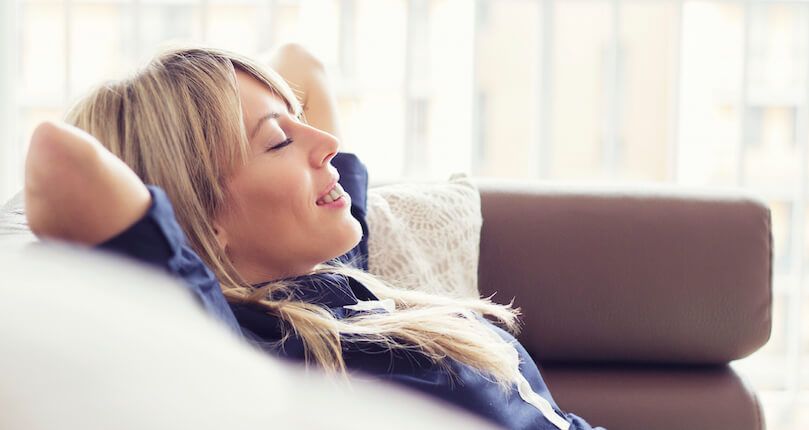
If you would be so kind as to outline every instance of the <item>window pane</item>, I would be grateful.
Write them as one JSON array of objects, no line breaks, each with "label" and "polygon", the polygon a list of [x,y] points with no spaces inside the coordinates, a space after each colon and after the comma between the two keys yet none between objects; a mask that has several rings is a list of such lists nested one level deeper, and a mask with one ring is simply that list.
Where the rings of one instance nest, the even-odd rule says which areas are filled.
[{"label": "window pane", "polygon": [[[606,93],[610,84],[607,80],[611,33],[613,26],[611,2],[571,1],[556,1],[554,13],[553,50],[553,93],[551,114],[552,156],[550,176],[555,179],[592,179],[603,175],[602,168],[606,129],[605,114],[608,107]],[[587,23],[583,32],[582,23]]]},{"label": "window pane", "polygon": [[21,87],[20,96],[24,104],[38,103],[59,104],[63,102],[65,89],[65,46],[64,7],[60,5],[46,5],[32,4],[21,6],[19,11],[20,17],[24,24],[20,26],[21,30],[19,55],[20,61],[20,68],[19,72]]},{"label": "window pane", "polygon": [[628,180],[647,180],[662,181],[670,179],[671,152],[674,144],[672,140],[673,132],[674,86],[679,65],[678,61],[679,33],[677,16],[679,5],[672,1],[658,1],[652,2],[636,0],[622,3],[620,11],[619,92],[621,113],[617,149],[617,177]]},{"label": "window pane", "polygon": [[677,179],[682,183],[701,185],[736,185],[741,118],[739,106],[741,99],[740,89],[742,80],[744,11],[740,4],[700,1],[686,1],[683,7],[683,20],[681,80],[679,139],[677,163]]},{"label": "window pane", "polygon": [[[417,86],[411,89],[411,95],[426,96],[426,102],[423,106],[424,119],[419,130],[418,123],[410,125],[415,128],[409,136],[423,134],[426,162],[421,169],[425,175],[445,179],[453,172],[469,171],[470,162],[473,75],[474,3],[466,0],[429,0],[427,10],[426,32],[420,40],[418,30],[412,35],[414,47],[424,54],[420,62],[414,62],[413,66],[421,66],[422,71],[411,69],[412,84]],[[418,83],[422,78],[425,85],[426,94],[419,94]],[[410,169],[409,174],[418,174],[417,170]],[[411,140],[406,145],[418,143]]]},{"label": "window pane", "polygon": [[354,43],[357,55],[357,80],[371,85],[400,85],[404,80],[404,61],[407,9],[405,0],[356,0],[356,31],[354,37]]},{"label": "window pane", "polygon": [[779,272],[792,270],[793,268],[791,264],[792,254],[791,250],[793,233],[792,210],[793,205],[789,202],[773,200],[768,202],[771,212],[772,221],[773,249],[773,260],[774,270]]},{"label": "window pane", "polygon": [[207,41],[215,46],[248,55],[256,54],[264,45],[260,46],[259,19],[264,11],[260,6],[248,4],[213,4],[208,7],[206,18]]},{"label": "window pane", "polygon": [[800,164],[799,149],[796,144],[796,121],[798,112],[796,106],[776,104],[754,106],[748,107],[748,143],[745,149],[745,185],[773,194],[784,195],[793,195],[799,184],[798,176]]},{"label": "window pane", "polygon": [[793,105],[803,97],[806,86],[806,62],[809,55],[806,51],[807,43],[807,29],[806,25],[808,5],[797,3],[765,4],[755,3],[751,6],[750,65],[750,98],[753,103],[770,103],[777,101]]},{"label": "window pane", "polygon": [[[809,289],[806,280],[808,277],[804,274],[804,281],[801,287],[802,289],[802,306],[800,310],[801,314],[800,320],[802,325],[802,339],[800,347],[801,348],[802,362],[805,363],[808,358],[809,360],[809,319],[806,315],[809,310]],[[801,388],[804,390],[809,390],[809,371],[807,370],[808,366],[803,365],[801,368],[802,375],[798,375],[801,380]]]},{"label": "window pane", "polygon": [[301,12],[301,6],[294,4],[278,4],[274,6],[270,24],[272,27],[271,31],[274,39],[281,41],[293,41],[300,40],[301,34],[300,28]]},{"label": "window pane", "polygon": [[805,71],[808,57],[805,51],[807,35],[806,20],[808,16],[806,5],[788,4],[756,5],[751,8],[750,65],[748,132],[744,163],[746,185],[786,194],[794,194],[797,189],[800,157],[796,134],[799,109],[804,102],[806,92]]},{"label": "window pane", "polygon": [[[804,207],[804,226],[803,237],[804,238],[800,239],[803,243],[804,270],[806,271],[806,278],[809,279],[809,205]],[[809,291],[807,291],[808,296],[809,295]],[[806,319],[809,320],[809,318]]]},{"label": "window pane", "polygon": [[70,97],[83,94],[90,88],[105,80],[127,72],[133,65],[130,60],[132,52],[126,49],[125,42],[127,36],[123,33],[128,29],[130,30],[127,5],[97,3],[84,5],[80,4],[73,6],[71,12],[72,22],[70,26]]},{"label": "window pane", "polygon": [[[804,280],[802,295],[801,321],[802,325],[802,336],[801,349],[802,363],[806,363],[806,360],[809,359],[809,317],[805,316],[809,309],[809,290],[806,285],[806,281]],[[801,379],[801,389],[805,390],[809,390],[809,367],[804,365],[801,368],[802,375],[797,376]],[[804,419],[809,422],[809,416]]]},{"label": "window pane", "polygon": [[[353,25],[351,21],[344,21],[347,17],[343,14],[351,15],[350,2],[333,0],[303,0],[300,7],[290,5],[277,7],[278,19],[273,20],[273,25],[279,26],[279,33],[288,39],[292,36],[294,40],[299,40],[315,53],[322,62],[337,66],[339,62],[338,56],[340,48],[341,25]],[[300,18],[293,21],[286,22],[293,8],[300,10]],[[352,28],[347,28],[343,30],[350,32]],[[344,10],[341,6],[345,6]]]},{"label": "window pane", "polygon": [[202,33],[200,11],[196,3],[192,4],[184,4],[178,1],[165,4],[145,4],[140,6],[141,21],[138,36],[138,42],[141,47],[139,54],[143,61],[148,60],[169,41],[181,43],[186,42],[199,42],[202,38]]},{"label": "window pane", "polygon": [[537,149],[540,120],[538,86],[541,80],[539,65],[542,18],[539,2],[511,1],[489,1],[479,10],[477,20],[476,84],[479,110],[475,118],[476,126],[480,133],[478,146],[479,158],[475,174],[484,175],[518,177],[531,177],[537,174],[540,161]]},{"label": "window pane", "polygon": [[356,26],[349,45],[353,47],[356,64],[355,79],[341,82],[341,108],[346,107],[345,111],[341,110],[344,138],[356,152],[361,153],[369,166],[374,166],[376,180],[391,179],[403,175],[405,110],[403,85],[404,79],[406,45],[405,41],[407,10],[405,0],[357,0],[354,4]]}]

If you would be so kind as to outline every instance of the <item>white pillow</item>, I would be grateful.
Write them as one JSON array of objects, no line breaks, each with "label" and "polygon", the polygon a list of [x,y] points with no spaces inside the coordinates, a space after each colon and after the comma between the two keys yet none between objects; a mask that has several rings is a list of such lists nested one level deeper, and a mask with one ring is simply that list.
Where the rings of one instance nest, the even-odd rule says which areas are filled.
[{"label": "white pillow", "polygon": [[4,249],[19,249],[29,244],[38,241],[28,227],[25,214],[23,193],[19,192],[0,208],[0,246]]},{"label": "white pillow", "polygon": [[360,429],[435,430],[459,428],[490,429],[486,422],[434,399],[378,380],[368,383],[355,378],[349,387],[321,372],[269,356],[249,346],[204,311],[178,280],[125,259],[80,248],[41,243],[16,252],[0,246],[0,269],[4,278],[0,285],[0,340],[4,346],[0,359],[0,429],[122,429],[250,429],[259,428],[356,430]]},{"label": "white pillow", "polygon": [[378,276],[395,286],[407,289],[418,290],[461,298],[479,298],[477,280],[480,234],[482,223],[479,192],[465,174],[455,174],[447,182],[417,183],[399,183],[369,188],[367,197],[369,236],[369,272]]}]

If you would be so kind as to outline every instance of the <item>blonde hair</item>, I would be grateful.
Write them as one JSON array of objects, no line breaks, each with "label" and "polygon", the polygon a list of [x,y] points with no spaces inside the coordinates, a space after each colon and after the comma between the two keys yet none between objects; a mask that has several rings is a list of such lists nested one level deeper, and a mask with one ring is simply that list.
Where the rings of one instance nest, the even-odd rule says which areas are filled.
[{"label": "blonde hair", "polygon": [[[244,125],[235,73],[237,69],[257,79],[284,102],[291,113],[300,115],[301,107],[292,90],[276,72],[237,54],[206,48],[189,48],[169,51],[157,57],[131,78],[104,84],[77,103],[68,113],[67,121],[93,135],[134,170],[144,182],[162,187],[172,202],[178,222],[186,233],[190,246],[215,273],[228,302],[256,306],[285,322],[304,342],[307,362],[313,361],[331,373],[347,374],[342,352],[343,342],[375,342],[396,350],[418,350],[435,363],[449,369],[445,359],[449,357],[468,365],[494,380],[505,391],[510,390],[519,375],[519,356],[514,347],[477,319],[477,315],[490,317],[513,333],[517,332],[519,310],[484,299],[455,299],[394,288],[371,274],[345,265],[324,264],[317,267],[315,273],[337,273],[357,279],[379,298],[394,300],[396,311],[389,313],[362,313],[340,320],[321,306],[287,298],[277,301],[278,293],[288,298],[295,284],[281,279],[256,289],[243,280],[216,239],[210,221],[221,211],[228,211],[228,198],[224,182],[235,167],[247,160],[248,141]],[[292,334],[286,329],[283,340]]]}]

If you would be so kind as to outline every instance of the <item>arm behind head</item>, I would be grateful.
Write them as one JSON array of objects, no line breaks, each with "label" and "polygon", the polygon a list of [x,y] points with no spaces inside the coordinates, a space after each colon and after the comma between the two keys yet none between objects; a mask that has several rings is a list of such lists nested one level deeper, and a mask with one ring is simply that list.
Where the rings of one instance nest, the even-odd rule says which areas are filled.
[{"label": "arm behind head", "polygon": [[151,200],[148,190],[140,179],[128,166],[102,146],[95,138],[79,129],[62,123],[44,122],[37,127],[32,136],[26,159],[25,176],[25,193],[26,214],[30,228],[37,236],[77,242],[92,245],[100,243],[116,235],[138,220],[148,210]]}]

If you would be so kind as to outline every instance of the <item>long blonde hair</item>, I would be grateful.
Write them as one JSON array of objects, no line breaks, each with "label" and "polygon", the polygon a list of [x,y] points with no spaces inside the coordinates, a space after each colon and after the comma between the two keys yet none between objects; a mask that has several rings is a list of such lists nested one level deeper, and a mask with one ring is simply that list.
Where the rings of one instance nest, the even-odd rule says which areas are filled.
[{"label": "long blonde hair", "polygon": [[101,85],[76,104],[68,113],[67,121],[93,135],[134,170],[144,182],[162,187],[173,204],[178,222],[185,231],[191,247],[215,273],[228,302],[256,306],[285,322],[304,341],[307,363],[313,361],[328,371],[347,374],[342,352],[343,342],[375,342],[397,350],[418,350],[435,363],[447,367],[444,358],[449,357],[467,364],[498,383],[503,390],[510,390],[518,376],[519,357],[515,348],[478,320],[474,314],[489,317],[513,333],[518,331],[518,309],[493,303],[488,299],[461,300],[394,288],[371,274],[345,265],[323,264],[315,272],[334,272],[355,278],[381,299],[393,299],[397,311],[389,313],[362,313],[340,320],[321,306],[290,299],[276,300],[278,292],[289,292],[296,286],[288,281],[275,281],[256,289],[241,278],[217,241],[210,221],[221,211],[228,211],[228,196],[223,182],[239,163],[246,163],[248,148],[235,72],[239,70],[254,77],[285,102],[290,112],[300,115],[301,107],[292,90],[279,75],[272,70],[237,54],[206,48],[188,48],[169,51],[159,56],[130,78]]}]

